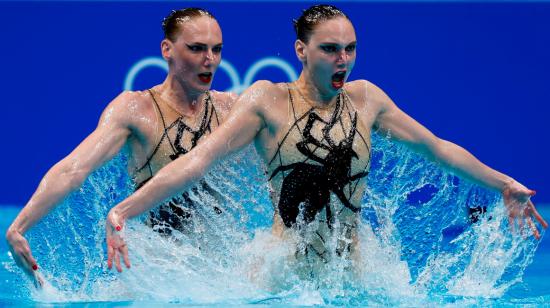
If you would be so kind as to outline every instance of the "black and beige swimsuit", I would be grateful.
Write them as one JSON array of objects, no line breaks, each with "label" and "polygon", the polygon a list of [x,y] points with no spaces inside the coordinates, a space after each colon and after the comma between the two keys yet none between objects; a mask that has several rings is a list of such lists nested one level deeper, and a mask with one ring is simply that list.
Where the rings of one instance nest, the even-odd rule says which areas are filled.
[{"label": "black and beige swimsuit", "polygon": [[[210,92],[206,92],[202,116],[197,117],[197,123],[192,123],[192,119],[176,113],[176,118],[170,121],[170,115],[173,119],[175,113],[165,111],[157,101],[153,90],[148,90],[153,100],[155,107],[159,114],[163,126],[160,139],[152,152],[142,166],[135,171],[136,191],[153,177],[155,173],[168,163],[187,153],[196,146],[200,139],[210,134],[220,123],[218,114],[212,102]],[[189,193],[184,192],[152,211],[150,213],[147,223],[160,233],[171,234],[171,230],[186,231],[198,205],[189,197]],[[215,197],[220,195],[208,185],[205,181],[201,180],[192,190],[200,189],[208,192]],[[219,208],[215,207],[216,212],[222,212]]]},{"label": "black and beige swimsuit", "polygon": [[[278,139],[278,147],[268,164],[268,174],[272,191],[272,197],[276,212],[286,227],[301,230],[309,230],[310,237],[303,249],[306,254],[314,253],[322,259],[327,258],[326,242],[329,236],[337,232],[337,237],[343,241],[337,245],[335,252],[339,255],[350,248],[349,241],[355,231],[358,213],[361,209],[362,196],[365,190],[366,181],[361,181],[367,176],[370,160],[370,137],[368,131],[358,118],[358,114],[344,88],[339,93],[334,104],[325,108],[311,106],[295,87],[288,86],[289,102],[289,121],[287,129],[282,129]],[[311,226],[313,222],[317,224],[312,231]]]}]

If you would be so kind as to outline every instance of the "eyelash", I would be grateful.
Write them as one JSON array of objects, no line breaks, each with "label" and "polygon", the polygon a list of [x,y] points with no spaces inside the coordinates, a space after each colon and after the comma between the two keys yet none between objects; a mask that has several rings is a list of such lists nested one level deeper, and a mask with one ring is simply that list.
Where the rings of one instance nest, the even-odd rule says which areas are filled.
[{"label": "eyelash", "polygon": [[336,52],[336,47],[332,46],[321,46],[321,47],[323,51],[333,53],[331,52]]},{"label": "eyelash", "polygon": [[[188,46],[188,48],[194,52],[200,52],[204,51],[205,47],[201,46],[193,45]],[[222,47],[218,46],[219,47],[215,47],[212,49],[213,53],[220,53],[222,49]]]},{"label": "eyelash", "polygon": [[[330,45],[328,46],[321,46],[321,48],[324,52],[331,53],[337,52],[339,50],[334,46],[330,46]],[[345,48],[346,52],[351,52],[355,51],[356,47],[355,45],[350,45],[352,46],[346,46]]]}]

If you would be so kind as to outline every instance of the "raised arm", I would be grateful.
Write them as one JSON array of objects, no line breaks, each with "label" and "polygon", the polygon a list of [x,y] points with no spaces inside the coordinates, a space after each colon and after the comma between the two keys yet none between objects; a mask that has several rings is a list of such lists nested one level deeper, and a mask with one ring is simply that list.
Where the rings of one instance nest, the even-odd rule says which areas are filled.
[{"label": "raised arm", "polygon": [[370,99],[380,107],[376,118],[375,125],[381,132],[405,144],[415,151],[423,154],[431,160],[438,162],[446,169],[461,177],[483,186],[502,193],[508,209],[510,224],[513,228],[514,219],[519,219],[520,229],[525,221],[533,232],[537,240],[540,236],[531,218],[531,214],[546,228],[547,224],[537,211],[530,199],[535,193],[510,177],[491,168],[481,162],[465,149],[451,142],[438,138],[434,134],[398,108],[384,92],[373,84],[369,84]]},{"label": "raised arm", "polygon": [[66,157],[53,166],[42,179],[36,191],[8,229],[6,234],[6,238],[14,259],[18,265],[24,269],[27,274],[34,276],[33,271],[38,269],[37,261],[33,258],[29,245],[23,235],[42,218],[66,197],[69,193],[78,188],[91,172],[115,155],[124,144],[130,132],[125,120],[120,116],[128,113],[121,109],[125,94],[121,94],[105,110],[96,129]]}]

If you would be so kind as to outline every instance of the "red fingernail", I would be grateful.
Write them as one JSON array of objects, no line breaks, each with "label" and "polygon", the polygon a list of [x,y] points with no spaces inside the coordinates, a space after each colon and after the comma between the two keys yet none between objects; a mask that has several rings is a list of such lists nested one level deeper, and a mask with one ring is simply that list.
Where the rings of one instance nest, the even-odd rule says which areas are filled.
[{"label": "red fingernail", "polygon": [[536,191],[534,190],[532,190],[534,196],[536,193]]},{"label": "red fingernail", "polygon": [[116,226],[116,230],[119,231],[121,230],[121,226]]},{"label": "red fingernail", "polygon": [[38,268],[38,267],[35,263],[32,267],[32,268],[35,272]]}]

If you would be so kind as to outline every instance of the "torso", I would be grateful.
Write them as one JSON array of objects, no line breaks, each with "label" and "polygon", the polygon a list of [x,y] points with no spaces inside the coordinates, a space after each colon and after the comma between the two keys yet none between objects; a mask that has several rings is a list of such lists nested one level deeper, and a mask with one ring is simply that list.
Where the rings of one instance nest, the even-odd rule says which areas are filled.
[{"label": "torso", "polygon": [[[370,132],[375,117],[368,114],[376,112],[367,104],[364,93],[358,94],[358,85],[345,85],[335,102],[326,108],[312,107],[291,83],[290,85],[277,85],[278,96],[277,108],[271,108],[267,127],[256,144],[266,163],[271,190],[271,198],[275,208],[274,233],[284,238],[290,229],[292,234],[298,233],[304,242],[298,245],[304,255],[313,253],[323,261],[335,253],[339,255],[350,250],[350,242],[355,236],[355,229],[366,185],[366,178],[370,162]],[[333,251],[328,251],[325,244],[330,236],[336,236],[339,240]],[[355,99],[364,101],[360,103],[360,110],[356,107]]]},{"label": "torso", "polygon": [[[130,150],[129,171],[137,190],[157,173],[162,167],[188,152],[219,126],[227,114],[235,96],[230,94],[212,91],[204,94],[201,101],[203,105],[194,117],[184,116],[178,113],[159,97],[154,88],[150,90],[136,93],[141,109],[134,111],[139,115],[131,136],[128,141]],[[156,229],[163,233],[171,233],[172,228],[182,231],[188,227],[195,208],[194,204],[189,198],[187,192],[176,196],[150,213],[147,223],[152,226],[162,225],[164,227]],[[214,197],[219,197],[218,193],[210,188],[205,182],[200,182],[201,189],[207,191]],[[215,211],[221,211],[217,207]]]}]

